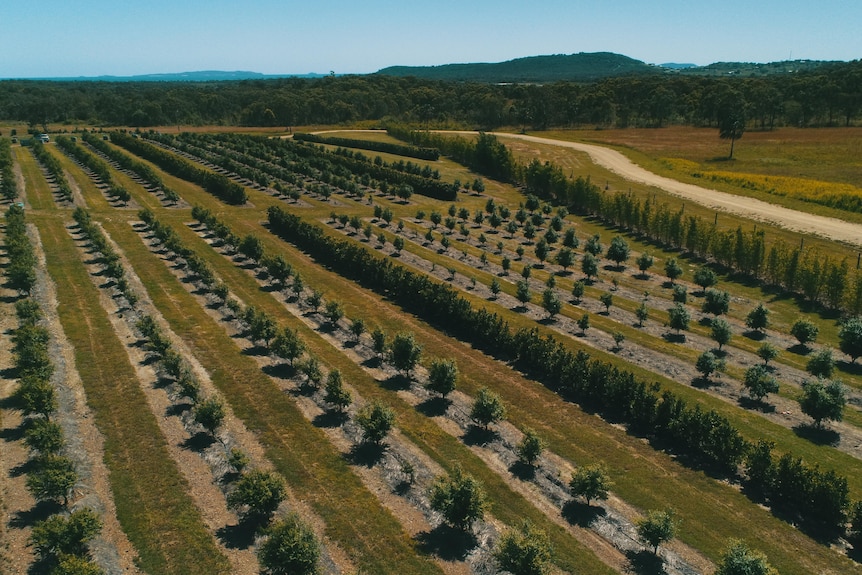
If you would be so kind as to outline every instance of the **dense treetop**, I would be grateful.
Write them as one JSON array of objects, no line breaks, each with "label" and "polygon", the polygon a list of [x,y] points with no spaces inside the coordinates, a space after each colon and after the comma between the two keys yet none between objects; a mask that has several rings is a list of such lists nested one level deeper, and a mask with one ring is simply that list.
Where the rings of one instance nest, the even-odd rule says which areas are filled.
[{"label": "dense treetop", "polygon": [[743,101],[748,124],[758,126],[791,125],[795,126],[844,125],[857,121],[862,108],[862,61],[823,65],[807,72],[745,77],[730,75],[722,77],[670,74],[623,75],[587,82],[562,81],[542,84],[500,84],[444,81],[384,75],[327,77],[316,79],[292,78],[212,82],[75,82],[10,80],[0,82],[0,119],[28,122],[36,126],[57,121],[136,126],[220,124],[262,126],[285,126],[346,123],[361,120],[402,121],[441,125],[453,123],[486,129],[507,125],[536,128],[590,126],[660,126],[670,123],[716,126],[722,109],[730,102]]}]

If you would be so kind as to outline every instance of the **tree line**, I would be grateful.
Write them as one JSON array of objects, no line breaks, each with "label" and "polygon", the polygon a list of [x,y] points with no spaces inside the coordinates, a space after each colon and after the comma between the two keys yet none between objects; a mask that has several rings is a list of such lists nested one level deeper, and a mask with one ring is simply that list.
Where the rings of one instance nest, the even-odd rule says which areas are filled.
[{"label": "tree line", "polygon": [[148,165],[134,158],[111,146],[104,140],[91,133],[84,132],[82,136],[83,141],[103,155],[116,163],[122,169],[132,172],[142,179],[146,181],[149,185],[162,191],[166,201],[173,203],[179,202],[180,197],[176,192],[164,184],[162,179],[155,170]]},{"label": "tree line", "polygon": [[849,262],[845,259],[839,260],[814,248],[789,244],[783,240],[768,241],[764,230],[720,229],[716,220],[710,221],[699,216],[685,214],[684,206],[678,209],[649,198],[642,199],[631,193],[605,191],[587,178],[568,178],[559,165],[534,159],[527,165],[516,163],[510,151],[492,135],[483,134],[474,142],[464,138],[398,128],[389,131],[393,136],[424,145],[434,144],[444,153],[486,175],[510,174],[502,180],[521,186],[529,194],[566,208],[573,213],[590,216],[674,250],[681,250],[695,257],[712,260],[730,272],[744,275],[829,308],[855,314],[862,314],[862,273],[851,273]]},{"label": "tree line", "polygon": [[31,148],[35,158],[48,173],[50,179],[56,192],[63,201],[72,203],[73,199],[71,187],[65,177],[64,171],[59,161],[45,149],[44,145],[39,141],[35,141]]},{"label": "tree line", "polygon": [[236,161],[253,167],[258,172],[245,175],[259,182],[263,180],[268,182],[269,177],[279,177],[290,183],[299,184],[298,179],[289,172],[303,175],[337,187],[349,193],[356,193],[362,188],[375,188],[387,193],[391,192],[396,194],[408,188],[410,192],[446,201],[454,200],[460,187],[456,185],[440,181],[439,172],[428,165],[423,166],[409,161],[384,162],[379,155],[372,159],[357,151],[341,148],[330,152],[323,147],[286,140],[238,135],[208,135],[184,133],[178,139],[163,135],[147,135],[164,143],[179,142],[176,146],[181,150],[183,143],[201,146],[212,154],[209,159],[221,167],[242,174],[244,170],[243,166],[237,166]]},{"label": "tree line", "polygon": [[812,71],[752,78],[669,75],[617,77],[588,83],[569,82],[499,85],[474,82],[450,82],[376,75],[331,77],[316,79],[282,79],[200,83],[92,82],[71,82],[8,80],[0,82],[0,114],[4,120],[21,121],[37,126],[49,123],[84,123],[145,127],[163,125],[221,125],[284,126],[349,123],[364,120],[407,122],[444,127],[451,124],[489,129],[507,125],[539,129],[586,126],[620,127],[637,126],[661,127],[672,123],[714,127],[728,108],[738,109],[751,127],[851,125],[858,121],[862,105],[862,61],[827,65]]},{"label": "tree line", "polygon": [[11,201],[17,198],[18,194],[17,183],[14,176],[11,152],[11,142],[7,139],[0,139],[0,195],[4,200]]},{"label": "tree line", "polygon": [[425,148],[387,142],[364,140],[297,132],[293,134],[293,140],[332,145],[387,153],[431,161],[439,160],[439,151],[433,148]]},{"label": "tree line", "polygon": [[204,190],[227,203],[235,205],[244,205],[247,200],[247,193],[244,187],[219,174],[200,168],[191,162],[163,149],[122,132],[112,132],[112,141],[130,152],[156,164],[162,169],[174,176],[187,180],[201,186]]},{"label": "tree line", "polygon": [[56,140],[58,146],[68,155],[76,160],[93,174],[102,183],[107,187],[106,193],[125,205],[131,198],[131,193],[122,186],[115,182],[111,170],[106,162],[91,153],[80,146],[70,138],[65,136],[60,136]]},{"label": "tree line", "polygon": [[[36,551],[36,569],[48,569],[52,572],[70,572],[83,573],[98,572],[98,567],[91,561],[88,543],[101,532],[102,522],[98,515],[88,507],[67,509],[71,492],[79,478],[75,462],[62,453],[66,444],[63,427],[53,418],[59,406],[56,390],[51,381],[55,368],[49,353],[50,332],[43,324],[43,313],[38,303],[26,295],[14,303],[18,325],[11,335],[15,375],[19,381],[13,395],[14,406],[26,417],[22,425],[24,441],[30,451],[25,486],[37,502],[61,503],[61,507],[53,510],[33,525],[28,542]],[[10,264],[5,273],[10,284],[17,285],[15,270],[20,266],[30,268],[28,285],[35,283],[35,259],[27,236],[23,208],[13,205],[6,213],[6,244]],[[30,291],[19,286],[15,287],[25,295]]]},{"label": "tree line", "polygon": [[[308,223],[274,205],[267,211],[271,231],[313,255],[317,260],[364,286],[396,301],[401,307],[453,335],[502,360],[511,362],[565,398],[601,414],[609,420],[626,422],[632,432],[653,438],[682,456],[682,461],[692,466],[708,468],[735,477],[741,464],[746,473],[740,478],[747,482],[752,446],[724,416],[688,402],[656,384],[639,379],[631,372],[592,358],[585,351],[573,352],[551,336],[542,336],[536,328],[512,330],[504,319],[484,308],[476,309],[450,286],[433,281],[425,275],[412,272],[351,242],[327,236],[320,227]],[[846,478],[800,462],[793,480],[804,487],[785,495],[790,498],[773,502],[791,511],[805,523],[841,530],[850,504]]]}]

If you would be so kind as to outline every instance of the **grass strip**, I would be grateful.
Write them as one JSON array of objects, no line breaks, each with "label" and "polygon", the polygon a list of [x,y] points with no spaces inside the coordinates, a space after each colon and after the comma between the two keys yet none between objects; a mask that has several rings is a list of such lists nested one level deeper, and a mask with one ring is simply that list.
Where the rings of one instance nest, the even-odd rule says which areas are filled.
[{"label": "grass strip", "polygon": [[151,298],[175,333],[186,341],[195,356],[207,368],[213,382],[246,426],[257,434],[269,458],[297,495],[309,503],[325,522],[327,535],[347,551],[363,572],[386,574],[439,573],[440,569],[431,558],[418,553],[416,546],[397,521],[363,485],[340,452],[333,448],[323,432],[307,422],[290,397],[284,394],[249,356],[243,354],[225,333],[223,327],[210,318],[160,260],[153,255],[127,224],[106,223],[106,229],[123,248]]},{"label": "grass strip", "polygon": [[523,519],[528,519],[535,525],[545,530],[551,538],[555,551],[555,561],[559,567],[567,571],[578,570],[596,574],[613,572],[589,550],[572,538],[566,530],[551,521],[525,498],[511,489],[501,477],[495,473],[460,441],[442,430],[431,420],[398,396],[397,390],[387,390],[351,360],[320,337],[313,329],[286,312],[285,308],[262,290],[253,278],[207,246],[202,246],[208,248],[196,250],[247,305],[252,305],[280,319],[297,331],[311,353],[324,361],[326,365],[340,370],[345,380],[357,389],[366,401],[381,400],[392,406],[398,415],[397,424],[404,434],[447,471],[453,470],[456,461],[463,469],[482,481],[490,496],[493,516],[513,527],[519,526]]},{"label": "grass strip", "polygon": [[204,525],[199,512],[187,494],[188,486],[169,454],[154,415],[150,410],[123,345],[117,337],[99,301],[99,296],[62,221],[56,219],[34,218],[44,245],[49,272],[58,286],[58,313],[65,332],[75,349],[76,364],[99,429],[105,437],[105,461],[108,468],[119,520],[139,554],[140,567],[151,574],[229,573],[229,564]]}]

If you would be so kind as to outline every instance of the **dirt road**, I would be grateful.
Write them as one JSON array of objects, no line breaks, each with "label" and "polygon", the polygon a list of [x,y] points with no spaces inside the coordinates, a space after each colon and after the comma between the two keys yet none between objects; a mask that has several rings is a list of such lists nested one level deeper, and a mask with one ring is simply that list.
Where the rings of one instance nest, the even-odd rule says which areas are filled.
[{"label": "dirt road", "polygon": [[757,199],[735,195],[678,181],[652,173],[634,163],[618,151],[601,146],[518,134],[494,133],[496,137],[521,139],[526,141],[569,148],[587,153],[593,162],[633,182],[657,187],[673,195],[689,200],[718,211],[730,213],[791,230],[810,234],[856,246],[862,246],[862,225],[833,218],[815,215],[771,204]]}]

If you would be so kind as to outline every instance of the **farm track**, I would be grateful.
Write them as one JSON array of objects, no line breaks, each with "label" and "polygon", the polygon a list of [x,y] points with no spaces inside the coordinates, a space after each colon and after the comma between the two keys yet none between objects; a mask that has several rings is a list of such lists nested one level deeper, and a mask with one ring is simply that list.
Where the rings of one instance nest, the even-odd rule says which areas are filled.
[{"label": "farm track", "polygon": [[[789,209],[753,198],[740,196],[681,182],[655,174],[639,166],[617,151],[604,146],[559,140],[522,134],[502,133],[491,133],[500,138],[507,138],[567,148],[587,153],[592,161],[630,181],[656,187],[678,197],[698,203],[708,208],[781,227],[793,231],[817,236],[854,246],[862,246],[862,225],[842,220]],[[458,131],[440,133],[474,135],[478,132]]]},{"label": "farm track", "polygon": [[[477,384],[481,379],[476,378],[475,374],[482,371],[495,382],[494,385],[505,386],[507,382],[513,389],[506,389],[507,394],[522,394],[529,395],[532,402],[538,398],[545,398],[537,404],[546,406],[546,414],[554,413],[553,421],[537,419],[538,414],[534,413],[536,404],[531,403],[522,405],[530,405],[530,409],[524,410],[520,406],[512,408],[513,420],[518,421],[519,426],[525,421],[533,420],[537,423],[536,427],[551,440],[552,449],[560,448],[561,455],[571,461],[588,461],[593,458],[602,458],[601,449],[607,449],[606,445],[592,452],[585,446],[575,446],[571,445],[572,438],[577,436],[579,441],[588,435],[605,436],[600,442],[607,442],[607,431],[602,430],[598,433],[588,429],[595,426],[595,422],[588,423],[592,416],[576,415],[577,409],[563,404],[561,409],[560,400],[531,382],[515,383],[508,373],[508,369],[500,364],[464,347],[456,342],[449,341],[446,337],[412,318],[397,317],[404,312],[393,308],[386,301],[381,305],[380,299],[366,293],[362,294],[365,290],[358,289],[349,282],[345,282],[327,272],[320,271],[319,268],[311,274],[318,275],[323,278],[328,278],[325,283],[327,291],[333,290],[337,294],[350,293],[351,302],[348,308],[348,317],[370,313],[374,313],[374,318],[392,326],[397,325],[399,331],[408,326],[419,334],[423,342],[427,342],[429,350],[441,351],[446,348],[452,354],[447,357],[456,357],[463,358],[468,365],[459,362],[465,372],[471,372],[464,386],[465,391],[475,391]],[[92,202],[96,218],[104,223],[106,230],[121,243],[123,250],[130,250],[130,262],[137,268],[149,266],[142,266],[136,244],[141,242],[139,238],[135,238],[127,223],[130,214],[122,210],[116,210],[103,198],[93,198],[90,192],[82,189],[80,196]],[[414,415],[409,416],[410,423],[402,432],[407,439],[415,443],[424,451],[438,453],[440,458],[449,458],[449,462],[465,456],[462,452],[463,447],[452,448],[449,444],[452,438],[457,439],[459,432],[454,428],[447,431],[449,439],[433,439],[440,445],[432,449],[428,447],[429,440],[427,434],[431,433],[434,426],[439,424],[435,422],[413,425]],[[237,225],[246,233],[260,231],[259,221],[261,209],[276,202],[260,194],[253,197],[256,207],[253,212],[246,209],[226,208],[216,203],[209,197],[199,192],[192,194],[183,194],[190,204],[201,203],[205,205],[218,205],[218,209],[230,213]],[[781,522],[776,522],[776,527],[767,529],[770,534],[781,533],[787,536],[774,538],[779,541],[768,541],[769,537],[763,537],[764,542],[761,547],[759,539],[757,544],[773,558],[777,548],[769,549],[777,545],[783,548],[798,535],[798,541],[792,546],[802,549],[810,549],[804,560],[810,569],[814,569],[819,565],[825,564],[818,558],[823,548],[818,546],[810,547],[809,540]],[[498,455],[484,453],[487,448],[474,446],[469,449],[474,458],[470,464],[488,470],[502,478],[507,474],[507,466]],[[362,383],[361,395],[367,399],[377,396],[390,399],[395,395],[404,403],[405,407],[412,410],[416,402],[415,396],[411,397],[406,396],[409,392],[385,389],[381,390],[379,382]],[[195,309],[200,307],[200,303],[195,303],[190,306],[176,305],[173,311],[179,316],[167,320],[173,328],[181,322],[185,323],[191,331],[200,330],[202,325],[196,325],[193,321],[182,316],[186,314],[196,315],[198,319],[202,319]],[[676,465],[669,460],[654,469],[664,471],[669,468],[674,471],[667,477],[670,482],[679,481],[680,485],[688,486],[695,483],[699,480],[687,481],[698,475]],[[654,452],[648,447],[641,445],[637,439],[633,439],[623,434],[618,434],[617,440],[620,446],[628,445],[627,449],[634,453],[642,450],[643,454],[636,456],[651,461],[657,459],[662,460],[664,456]],[[697,534],[683,533],[683,539],[699,541],[694,545],[699,546],[705,542],[712,540],[704,546],[711,549],[713,554],[721,545],[715,534],[703,532],[697,527],[693,527],[688,520],[684,524],[684,532],[687,527],[692,527]],[[660,506],[655,504],[664,496],[650,493],[648,487],[640,486],[640,494],[633,497],[626,496],[626,502],[639,501],[638,505],[641,509]],[[145,205],[157,211],[160,216],[170,217],[178,224],[182,224],[185,218],[181,211],[174,210],[172,214],[168,213],[150,194]],[[736,502],[731,502],[736,498],[731,495],[728,502],[711,501],[708,494],[703,509],[711,508],[714,515],[716,508],[724,509],[728,515],[734,515]],[[319,206],[325,205],[331,207],[340,205],[352,210],[363,204],[351,202],[339,203],[340,199],[333,198],[330,202],[322,203],[317,202],[310,206],[312,209],[308,216],[319,217]],[[271,299],[267,296],[260,295],[261,286],[248,284],[243,295],[244,300],[258,302]],[[573,416],[577,418],[583,418],[586,425],[581,436],[571,428],[571,424],[567,419]],[[326,341],[324,337],[318,331],[313,334],[317,340],[324,340],[316,344],[318,350],[322,350],[326,347],[338,347],[339,342]],[[631,492],[636,479],[622,478],[618,489],[619,493]],[[213,365],[219,363],[225,365],[221,357],[217,358],[220,362],[211,359],[205,360],[201,357],[201,363],[213,373],[213,383],[218,386],[214,372],[208,364]],[[177,330],[177,334],[185,343],[196,338],[201,338],[200,334],[184,332]],[[340,360],[339,365],[346,365],[343,361],[355,362],[355,358],[348,357],[352,352],[346,349],[339,349],[338,354],[347,358]],[[279,242],[264,238],[268,246],[276,245],[276,251],[292,251]],[[714,481],[706,478],[703,484],[702,493],[707,493],[715,489]],[[793,570],[799,565],[785,568],[781,559],[773,559],[774,564],[783,566],[782,572],[794,573],[799,572],[807,572]],[[304,406],[303,411],[314,410],[314,406],[306,403],[304,396],[293,399]],[[148,291],[152,290],[155,283],[153,276],[143,276]],[[745,522],[741,513],[733,519],[728,520],[727,525],[731,526],[735,522]],[[260,359],[252,355],[254,367],[259,375],[261,366]],[[230,283],[232,290],[237,285],[243,285],[242,281],[231,279]],[[716,525],[710,525],[706,530],[716,527],[720,531],[722,520],[715,520]],[[188,304],[187,296],[180,294],[176,298]],[[309,266],[309,270],[314,268],[316,264],[306,261],[301,265]],[[493,512],[496,518],[503,519],[496,506]],[[204,316],[210,316],[209,322],[213,322],[212,313],[204,309]],[[247,396],[243,401],[249,408],[253,405]],[[294,253],[296,261],[304,259],[302,254]],[[195,346],[190,346],[196,358],[199,354]],[[142,193],[133,191],[136,198],[142,200]],[[268,456],[274,449],[269,444],[266,448]],[[281,392],[290,391],[290,387],[280,386]],[[153,298],[158,308],[163,309],[162,303],[156,303],[157,298]],[[236,382],[222,382],[222,385],[229,385],[233,386]],[[614,504],[625,505],[621,500],[617,500]],[[580,453],[575,457],[571,457],[572,451]],[[330,521],[324,519],[328,530]],[[264,436],[259,428],[254,431]],[[248,358],[239,352],[239,358]],[[626,465],[627,473],[633,467]],[[542,513],[548,513],[553,510],[545,509]],[[511,525],[515,523],[510,520],[504,520]],[[157,262],[156,269],[160,264],[164,269],[164,264]],[[365,373],[364,380],[368,379],[369,373]],[[191,196],[200,201],[191,201]],[[765,527],[754,527],[755,531]],[[216,330],[221,330],[220,326],[215,326]],[[629,513],[637,513],[632,508]],[[290,392],[286,401],[290,401]],[[248,417],[252,417],[251,408]],[[368,491],[365,486],[361,491]],[[364,556],[360,553],[353,556]],[[355,303],[362,300],[362,304]],[[324,441],[333,441],[331,438]],[[239,274],[246,275],[244,271]],[[229,400],[232,405],[234,400]],[[378,374],[378,378],[384,374]],[[401,415],[398,422],[401,423]],[[456,447],[459,441],[455,441]],[[646,499],[652,499],[647,503]],[[846,567],[846,563],[840,563]],[[499,507],[504,508],[505,504]],[[253,215],[256,211],[257,216]]]}]

